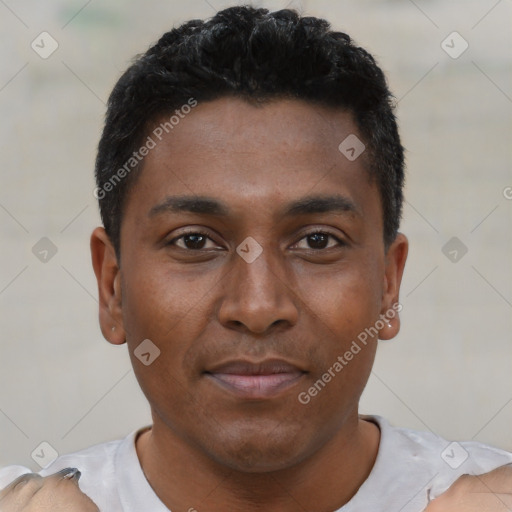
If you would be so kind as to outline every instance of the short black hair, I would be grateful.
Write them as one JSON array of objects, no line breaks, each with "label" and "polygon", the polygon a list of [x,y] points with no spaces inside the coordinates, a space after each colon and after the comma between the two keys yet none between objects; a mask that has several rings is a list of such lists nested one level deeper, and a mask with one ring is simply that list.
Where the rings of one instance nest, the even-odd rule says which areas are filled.
[{"label": "short black hair", "polygon": [[[369,176],[378,184],[383,212],[384,242],[387,247],[396,238],[402,211],[404,172],[404,151],[400,141],[394,110],[393,97],[388,88],[384,74],[368,51],[355,45],[347,34],[330,30],[331,26],[326,20],[314,17],[301,17],[296,11],[288,9],[270,12],[266,9],[247,6],[236,6],[221,11],[208,20],[194,19],[166,33],[145,53],[139,56],[120,78],[109,97],[104,129],[99,143],[95,171],[97,188],[95,194],[98,199],[103,224],[119,258],[120,254],[120,231],[124,201],[140,165],[142,149],[152,125],[164,115],[179,114],[185,107],[189,110],[198,103],[226,97],[234,97],[258,103],[276,99],[295,99],[346,110],[351,113],[366,146]],[[173,127],[171,117],[165,131]]]}]

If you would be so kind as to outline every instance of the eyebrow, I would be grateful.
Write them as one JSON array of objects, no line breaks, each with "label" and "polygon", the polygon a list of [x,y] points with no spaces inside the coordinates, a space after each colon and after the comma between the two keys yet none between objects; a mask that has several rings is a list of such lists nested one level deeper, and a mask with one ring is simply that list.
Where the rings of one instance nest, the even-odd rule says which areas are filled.
[{"label": "eyebrow", "polygon": [[287,206],[283,213],[283,216],[296,216],[309,214],[328,213],[359,213],[355,204],[347,197],[339,195],[332,195],[330,196],[308,196],[294,202]]},{"label": "eyebrow", "polygon": [[[164,213],[183,213],[183,212],[224,217],[230,216],[230,208],[225,204],[213,198],[202,196],[168,196],[163,201],[152,208],[149,213],[149,218]],[[303,215],[323,213],[352,213],[359,214],[358,209],[350,199],[342,195],[320,196],[306,196],[285,206],[285,208],[280,212],[282,217],[293,217]]]},{"label": "eyebrow", "polygon": [[225,216],[229,216],[229,208],[222,203],[212,198],[200,196],[168,196],[163,201],[152,208],[149,213],[149,218],[159,214],[168,212],[173,213],[179,213],[184,212],[195,213],[204,215]]}]

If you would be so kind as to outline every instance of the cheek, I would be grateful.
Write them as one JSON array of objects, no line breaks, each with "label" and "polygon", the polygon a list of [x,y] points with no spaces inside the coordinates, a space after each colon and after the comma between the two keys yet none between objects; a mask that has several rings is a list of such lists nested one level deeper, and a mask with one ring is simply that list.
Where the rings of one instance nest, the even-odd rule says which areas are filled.
[{"label": "cheek", "polygon": [[[308,314],[336,338],[346,341],[350,338],[355,338],[366,328],[371,326],[378,320],[381,307],[382,289],[382,282],[380,268],[375,262],[360,261],[356,264],[348,261],[335,272],[328,272],[305,273],[297,282],[299,290],[298,294],[304,306],[304,313]],[[342,344],[336,348],[343,349]]]},{"label": "cheek", "polygon": [[139,264],[134,269],[123,282],[123,298],[122,307],[128,348],[135,375],[143,392],[154,410],[160,416],[165,416],[165,411],[179,411],[183,409],[183,404],[190,401],[187,378],[183,364],[185,353],[204,327],[205,318],[204,303],[200,298],[206,294],[198,287],[192,287],[188,280],[176,273],[172,275],[162,267],[158,268]]},{"label": "cheek", "polygon": [[187,338],[193,339],[194,335],[202,329],[207,318],[208,294],[215,285],[215,281],[207,276],[191,276],[183,272],[177,272],[165,264],[152,264],[136,262],[130,267],[134,270],[127,270],[123,282],[122,305],[124,322],[127,332],[127,341],[135,343],[139,340],[149,338],[158,345],[169,346],[173,339],[177,338],[181,341],[173,349],[186,344]]},{"label": "cheek", "polygon": [[317,362],[314,373],[309,380],[309,386],[306,392],[312,396],[323,395],[319,402],[333,400],[337,402],[350,399],[355,404],[367,381],[374,361],[377,343],[375,324],[379,318],[381,298],[381,288],[378,272],[366,271],[370,266],[361,265],[343,269],[338,273],[325,279],[315,276],[310,283],[304,282],[308,293],[304,296],[305,310],[309,311],[309,317],[312,323],[310,330],[316,337],[308,359]]},{"label": "cheek", "polygon": [[[167,262],[148,264],[149,258],[131,261],[126,258],[123,272],[122,289],[122,307],[127,343],[135,374],[143,391],[155,408],[160,401],[178,407],[186,398],[190,369],[186,369],[187,353],[206,328],[211,316],[211,297],[215,290],[219,278],[205,273],[201,275],[175,271]],[[147,358],[138,359],[137,354],[141,355],[140,347],[150,339],[149,349],[151,364],[146,366]],[[158,354],[153,362],[153,353]],[[149,352],[145,348],[143,353]]]}]

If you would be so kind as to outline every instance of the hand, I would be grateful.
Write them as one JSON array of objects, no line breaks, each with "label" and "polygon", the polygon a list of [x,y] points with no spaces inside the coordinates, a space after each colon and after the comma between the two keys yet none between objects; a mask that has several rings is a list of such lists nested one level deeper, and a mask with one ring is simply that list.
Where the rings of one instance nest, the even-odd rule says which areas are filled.
[{"label": "hand", "polygon": [[77,469],[67,468],[57,473],[46,477],[31,473],[20,476],[0,492],[0,512],[100,512],[97,506],[86,495],[82,493],[78,485],[80,473]]},{"label": "hand", "polygon": [[512,467],[504,466],[486,474],[478,476],[463,475],[443,494],[431,502],[424,512],[507,512],[512,510]]}]

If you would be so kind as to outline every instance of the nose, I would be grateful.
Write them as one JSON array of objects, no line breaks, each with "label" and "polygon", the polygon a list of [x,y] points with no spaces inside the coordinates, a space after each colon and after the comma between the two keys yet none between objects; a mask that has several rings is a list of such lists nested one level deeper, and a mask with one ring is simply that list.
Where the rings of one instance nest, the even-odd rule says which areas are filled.
[{"label": "nose", "polygon": [[257,259],[249,263],[237,255],[234,256],[235,260],[234,267],[225,278],[223,299],[218,312],[220,323],[226,327],[245,330],[255,334],[263,334],[277,326],[290,327],[296,324],[298,317],[297,299],[282,267],[272,258],[269,250],[264,250]]}]

